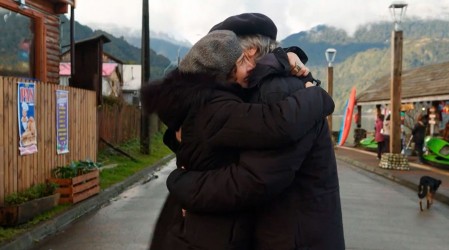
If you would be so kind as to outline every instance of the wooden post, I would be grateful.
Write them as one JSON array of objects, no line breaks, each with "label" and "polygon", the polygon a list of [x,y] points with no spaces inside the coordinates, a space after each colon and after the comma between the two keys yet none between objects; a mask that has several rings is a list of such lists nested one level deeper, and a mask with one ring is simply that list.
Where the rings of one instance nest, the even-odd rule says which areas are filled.
[{"label": "wooden post", "polygon": [[[328,68],[328,93],[332,98],[333,96],[333,68],[334,67],[330,66]],[[332,127],[332,114],[327,117],[328,121],[329,129],[332,135],[333,128]]]},{"label": "wooden post", "polygon": [[[141,49],[141,67],[142,73],[141,82],[141,86],[144,86],[144,84],[149,84],[148,82],[150,78],[149,51],[149,5],[148,0],[143,0],[142,17],[142,28]],[[149,133],[150,125],[150,116],[145,113],[142,108],[141,118],[140,141],[141,153],[149,155],[150,153],[150,131]]]},{"label": "wooden post", "polygon": [[401,120],[400,116],[401,102],[401,96],[402,60],[402,55],[403,35],[403,31],[392,31],[392,53],[391,90],[390,94],[391,108],[391,115],[390,138],[390,152],[394,154],[400,154],[401,150]]}]

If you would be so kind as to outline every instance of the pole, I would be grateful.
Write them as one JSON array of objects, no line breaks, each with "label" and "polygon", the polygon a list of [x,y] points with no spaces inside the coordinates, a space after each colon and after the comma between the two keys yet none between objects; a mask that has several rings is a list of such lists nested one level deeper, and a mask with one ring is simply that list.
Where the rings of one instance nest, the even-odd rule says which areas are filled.
[{"label": "pole", "polygon": [[[333,96],[333,66],[328,66],[328,73],[327,71],[328,79],[328,93],[332,98]],[[332,136],[332,130],[333,132],[332,123],[332,114],[327,117],[328,121],[329,128]]]},{"label": "pole", "polygon": [[74,16],[75,14],[73,5],[71,5],[70,27],[70,58],[71,64],[70,66],[71,70],[71,74],[69,82],[69,85],[70,87],[73,83],[75,74],[75,41],[74,37],[75,31],[75,18]]},{"label": "pole", "polygon": [[[148,0],[143,0],[142,13],[142,23],[141,54],[141,62],[142,68],[141,86],[144,86],[144,84],[148,84],[150,78],[149,55],[149,5]],[[141,153],[149,155],[150,153],[150,145],[149,126],[150,122],[149,116],[144,112],[141,107],[141,118],[140,141],[140,145]]]},{"label": "pole", "polygon": [[391,105],[391,115],[390,138],[390,152],[394,154],[400,154],[401,150],[401,120],[400,116],[401,106],[401,88],[402,66],[402,57],[403,35],[403,31],[392,31],[392,58],[391,85],[390,97]]}]

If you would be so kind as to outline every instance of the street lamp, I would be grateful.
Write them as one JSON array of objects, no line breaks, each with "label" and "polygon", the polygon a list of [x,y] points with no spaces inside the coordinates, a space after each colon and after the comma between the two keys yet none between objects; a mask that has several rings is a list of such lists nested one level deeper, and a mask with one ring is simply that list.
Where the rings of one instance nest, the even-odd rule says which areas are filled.
[{"label": "street lamp", "polygon": [[401,105],[401,89],[402,63],[403,41],[403,33],[400,26],[402,19],[406,12],[407,4],[403,2],[394,2],[389,6],[390,12],[394,20],[394,29],[392,32],[391,47],[392,45],[392,59],[391,82],[391,93],[390,91],[391,110],[390,147],[390,152],[394,154],[399,154],[401,151],[401,131],[400,127],[401,123],[400,117]]},{"label": "street lamp", "polygon": [[395,1],[397,2],[394,2],[389,6],[390,12],[394,21],[395,27],[394,25],[394,29],[395,31],[399,31],[401,30],[401,26],[402,19],[405,14],[408,4],[404,3],[406,2],[399,1]]},{"label": "street lamp", "polygon": [[[328,48],[325,53],[326,59],[328,63],[328,74],[327,72],[328,80],[328,92],[331,97],[333,96],[333,68],[332,64],[335,58],[337,51],[336,49],[332,48]],[[328,118],[328,122],[329,128],[331,132],[331,137],[332,135],[332,130],[333,132],[332,125],[332,115],[329,115]]]},{"label": "street lamp", "polygon": [[[391,44],[392,56],[391,81],[390,88],[391,88],[390,95],[390,109],[391,113],[390,122],[390,140],[389,145],[391,156],[387,161],[389,165],[388,168],[397,169],[409,169],[405,155],[401,155],[401,119],[400,115],[401,109],[401,91],[402,63],[403,41],[403,33],[400,26],[402,19],[406,12],[407,4],[403,2],[393,2],[389,7],[392,16],[394,21],[394,29],[392,32]],[[403,160],[399,161],[394,159],[399,158]]]}]

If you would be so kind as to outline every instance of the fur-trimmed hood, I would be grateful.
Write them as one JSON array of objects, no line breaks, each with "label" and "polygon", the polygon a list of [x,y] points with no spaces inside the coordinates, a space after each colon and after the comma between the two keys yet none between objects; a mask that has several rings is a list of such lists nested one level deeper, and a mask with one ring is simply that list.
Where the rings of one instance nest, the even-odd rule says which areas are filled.
[{"label": "fur-trimmed hood", "polygon": [[153,81],[141,88],[141,100],[144,111],[149,114],[153,113],[157,113],[159,117],[169,128],[177,130],[181,126],[189,111],[199,108],[216,95],[218,89],[234,93],[242,97],[244,91],[237,83],[230,83],[218,82],[211,76],[207,74],[200,74],[182,73],[175,68],[166,78]]}]

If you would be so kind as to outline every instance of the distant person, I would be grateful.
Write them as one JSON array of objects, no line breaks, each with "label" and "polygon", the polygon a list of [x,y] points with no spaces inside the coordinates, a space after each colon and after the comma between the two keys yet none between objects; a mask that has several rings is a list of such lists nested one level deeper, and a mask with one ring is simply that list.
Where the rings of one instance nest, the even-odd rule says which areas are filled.
[{"label": "distant person", "polygon": [[419,114],[417,118],[417,122],[412,130],[413,140],[415,144],[415,150],[417,153],[419,162],[424,164],[423,152],[424,142],[426,131],[426,125],[427,127],[426,121],[423,115]]},{"label": "distant person", "polygon": [[384,126],[383,123],[384,119],[384,115],[382,114],[378,114],[375,123],[375,140],[377,143],[377,159],[381,159],[381,156],[384,150],[384,136],[381,132]]},{"label": "distant person", "polygon": [[445,126],[444,130],[443,131],[443,139],[449,142],[449,121],[448,121]]},{"label": "distant person", "polygon": [[384,142],[383,153],[388,152],[390,152],[390,147],[389,143],[390,139],[390,129],[391,125],[390,120],[390,114],[388,114],[383,123],[382,134],[384,138]]}]

